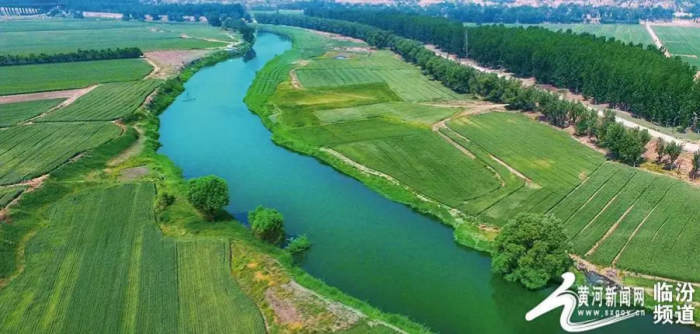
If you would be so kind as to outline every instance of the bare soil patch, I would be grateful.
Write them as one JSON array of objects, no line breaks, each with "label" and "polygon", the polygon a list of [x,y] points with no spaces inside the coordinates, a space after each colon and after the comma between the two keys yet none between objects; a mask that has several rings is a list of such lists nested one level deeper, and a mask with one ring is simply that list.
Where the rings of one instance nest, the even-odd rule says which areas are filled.
[{"label": "bare soil patch", "polygon": [[296,89],[303,89],[303,87],[297,75],[295,70],[291,70],[290,73],[291,78],[291,82],[292,86]]},{"label": "bare soil patch", "polygon": [[64,90],[45,92],[12,95],[0,96],[0,104],[4,104],[24,102],[34,101],[38,100],[55,99],[63,98],[68,99],[61,104],[64,106],[70,104],[79,97],[94,89],[97,85],[92,86],[80,89]]},{"label": "bare soil patch", "polygon": [[140,167],[135,167],[122,170],[119,175],[118,180],[121,181],[132,181],[137,180],[149,174],[150,170],[147,166],[138,166]]},{"label": "bare soil patch", "polygon": [[181,69],[190,63],[205,56],[211,52],[211,50],[174,50],[170,51],[159,51],[147,52],[144,54],[146,60],[155,68],[146,78],[166,79],[175,75]]}]

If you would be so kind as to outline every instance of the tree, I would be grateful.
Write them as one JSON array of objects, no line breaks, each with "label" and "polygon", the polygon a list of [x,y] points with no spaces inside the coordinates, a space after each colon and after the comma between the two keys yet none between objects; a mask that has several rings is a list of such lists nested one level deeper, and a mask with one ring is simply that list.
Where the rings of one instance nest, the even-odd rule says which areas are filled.
[{"label": "tree", "polygon": [[284,218],[277,210],[260,206],[259,206],[254,210],[249,212],[248,219],[254,236],[268,243],[278,246],[282,244],[285,239]]},{"label": "tree", "polygon": [[700,149],[693,154],[693,157],[691,161],[692,167],[691,174],[691,178],[696,178],[698,173],[700,170]]},{"label": "tree", "polygon": [[683,145],[675,142],[670,142],[667,146],[666,144],[665,153],[669,156],[671,168],[673,170],[676,161],[682,152],[683,150]]},{"label": "tree", "polygon": [[188,183],[188,199],[190,203],[203,213],[211,220],[215,214],[225,206],[229,204],[228,184],[225,180],[216,176],[210,175],[192,179]]},{"label": "tree", "polygon": [[567,252],[571,248],[571,244],[563,230],[561,221],[550,215],[541,215],[529,213],[521,213],[505,225],[495,240],[494,247],[494,255],[492,263],[492,272],[504,275],[505,280],[521,283],[529,289],[538,289],[544,287],[552,279],[559,277],[572,264]]},{"label": "tree", "polygon": [[664,154],[665,156],[666,145],[665,141],[662,138],[658,138],[656,145],[655,151],[657,154],[657,163],[660,163],[663,159]]},{"label": "tree", "polygon": [[290,253],[294,254],[302,252],[310,248],[311,247],[311,243],[306,235],[303,235],[296,237],[291,240],[285,249],[289,251]]}]

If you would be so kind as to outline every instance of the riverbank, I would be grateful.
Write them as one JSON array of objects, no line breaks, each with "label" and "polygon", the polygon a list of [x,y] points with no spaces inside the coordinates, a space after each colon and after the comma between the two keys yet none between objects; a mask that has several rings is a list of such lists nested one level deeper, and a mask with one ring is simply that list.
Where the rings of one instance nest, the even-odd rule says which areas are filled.
[{"label": "riverbank", "polygon": [[169,236],[180,237],[195,235],[227,237],[232,245],[231,271],[241,287],[256,303],[264,316],[269,332],[285,332],[299,329],[323,331],[342,331],[347,330],[378,331],[394,328],[402,332],[419,333],[429,332],[427,328],[399,315],[387,314],[338,290],[327,285],[301,270],[288,252],[262,243],[253,238],[249,230],[228,216],[220,216],[215,223],[203,222],[203,217],[186,201],[186,182],[181,170],[167,157],[157,151],[161,145],[159,141],[160,114],[170,106],[185,89],[184,84],[201,69],[229,59],[218,55],[212,55],[186,68],[174,79],[164,84],[162,90],[154,98],[151,110],[143,115],[138,125],[143,128],[147,138],[144,151],[139,156],[129,160],[115,170],[121,170],[145,165],[156,178],[158,196],[175,196],[174,204],[157,211],[157,218],[164,233]]}]

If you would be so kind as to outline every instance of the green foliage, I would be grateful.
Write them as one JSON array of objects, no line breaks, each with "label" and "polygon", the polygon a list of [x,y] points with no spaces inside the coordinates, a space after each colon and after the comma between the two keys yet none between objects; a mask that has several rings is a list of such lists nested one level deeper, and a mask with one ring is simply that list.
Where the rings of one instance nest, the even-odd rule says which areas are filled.
[{"label": "green foliage", "polygon": [[683,145],[674,141],[667,144],[664,150],[664,153],[669,156],[670,161],[671,165],[675,164],[675,162],[683,151]]},{"label": "green foliage", "polygon": [[164,191],[158,193],[156,200],[156,208],[158,211],[162,211],[175,202],[176,198],[175,196]]},{"label": "green foliage", "polygon": [[39,122],[91,121],[104,120],[112,120],[126,116],[134,112],[144,101],[147,96],[162,83],[158,80],[140,80],[120,83],[111,83],[100,85],[86,95],[80,97],[73,103],[66,107],[55,111],[37,120]]},{"label": "green foliage", "polygon": [[310,248],[311,248],[311,243],[308,238],[304,233],[303,235],[293,238],[286,247],[285,249],[289,251],[290,253],[294,254],[302,252]]},{"label": "green foliage", "polygon": [[61,54],[62,53],[48,55],[43,53],[38,55],[34,54],[24,55],[0,55],[0,66],[19,65],[53,63],[68,62],[89,61],[100,60],[119,59],[138,58],[144,55],[138,48],[130,47],[128,48],[121,48],[101,50],[79,50],[76,52]]},{"label": "green foliage", "polygon": [[696,151],[696,153],[695,151],[691,160],[692,169],[691,170],[691,178],[695,178],[700,170],[700,150]]},{"label": "green foliage", "polygon": [[495,240],[492,265],[493,272],[504,275],[507,280],[521,283],[529,289],[537,289],[545,287],[550,280],[556,279],[569,268],[571,261],[567,253],[570,248],[570,243],[562,228],[561,221],[551,216],[545,216],[533,214],[519,214],[502,228]]},{"label": "green foliage", "polygon": [[658,138],[657,142],[656,143],[655,151],[657,155],[657,162],[658,162],[662,161],[663,157],[666,153],[666,144],[663,138]]},{"label": "green foliage", "polygon": [[187,196],[190,203],[196,208],[211,218],[225,206],[229,204],[229,195],[227,182],[218,176],[210,175],[192,179],[188,181],[188,189]]},{"label": "green foliage", "polygon": [[[16,94],[34,92],[81,88],[94,84],[103,83],[139,80],[148,74],[153,68],[142,59],[120,59],[118,60],[106,60],[85,62],[8,66],[0,67],[0,75],[3,79],[0,83],[0,95]],[[94,73],[101,73],[96,77]]]},{"label": "green foliage", "polygon": [[253,233],[257,238],[273,245],[281,245],[285,239],[284,218],[277,210],[258,206],[257,208],[249,212],[248,219]]}]

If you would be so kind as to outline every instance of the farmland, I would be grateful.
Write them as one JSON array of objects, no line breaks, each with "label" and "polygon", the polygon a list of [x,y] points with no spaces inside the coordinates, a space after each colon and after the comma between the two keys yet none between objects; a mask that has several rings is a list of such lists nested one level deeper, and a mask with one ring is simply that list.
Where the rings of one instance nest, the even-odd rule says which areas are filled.
[{"label": "farmland", "polygon": [[360,106],[335,109],[327,109],[315,111],[314,115],[319,119],[322,124],[327,124],[381,117],[395,118],[417,123],[432,124],[455,113],[455,108],[449,108],[437,107],[426,105],[420,105],[403,102],[389,102]]},{"label": "farmland", "polygon": [[26,188],[25,186],[15,186],[11,187],[0,187],[0,209],[2,209],[14,199],[20,195]]},{"label": "farmland", "polygon": [[[492,113],[461,118],[448,122],[449,128],[470,141],[489,154],[502,161],[531,181],[528,185],[510,193],[505,197],[500,196],[497,202],[492,201],[485,211],[471,212],[480,214],[480,218],[492,224],[501,225],[519,212],[535,212],[544,213],[555,205],[587,177],[592,174],[605,159],[601,154],[585,148],[566,134],[517,114],[501,113]],[[475,204],[468,204],[462,208],[467,210]],[[483,205],[477,205],[478,209],[483,209]]]},{"label": "farmland", "polygon": [[66,107],[54,111],[44,117],[37,119],[37,122],[92,121],[107,120],[112,120],[123,117],[130,114],[134,111],[143,103],[145,99],[160,83],[158,80],[142,80],[133,82],[112,83],[104,84],[99,86],[87,94],[79,98],[73,103]]},{"label": "farmland", "polygon": [[409,136],[394,137],[350,143],[333,147],[351,159],[381,172],[391,175],[403,183],[428,196],[453,207],[457,207],[467,200],[481,196],[497,189],[500,185],[496,176],[478,162],[455,149],[436,134],[426,131],[426,133]]},{"label": "farmland", "polygon": [[[117,60],[90,61],[84,62],[10,66],[0,67],[0,75],[3,79],[0,83],[0,95],[5,95],[78,88],[82,88],[94,84],[138,80],[147,75],[153,69],[148,63],[141,59],[121,59]],[[101,73],[97,77],[95,73]]]},{"label": "farmland", "polygon": [[405,101],[413,102],[460,99],[460,96],[436,81],[431,81],[420,73],[420,69],[401,60],[388,51],[377,51],[364,56],[351,57],[347,59],[340,58],[334,59],[319,59],[311,61],[307,66],[296,69],[296,73],[303,87],[334,87],[348,85],[384,82]]},{"label": "farmland", "polygon": [[178,287],[180,304],[180,330],[187,333],[202,332],[266,333],[265,328],[260,314],[252,300],[242,292],[231,275],[230,270],[230,251],[228,239],[216,239],[198,238],[193,240],[178,240],[177,244],[178,272]]},{"label": "farmland", "polygon": [[47,100],[42,100],[5,104],[0,104],[0,127],[6,127],[14,125],[48,111],[64,100],[62,99],[51,99]]},{"label": "farmland", "polygon": [[[225,42],[234,41],[223,32],[203,25],[178,24],[172,23],[112,22],[104,22],[88,20],[81,22],[74,20],[66,20],[56,19],[40,22],[4,21],[0,22],[0,28],[3,32],[4,43],[0,45],[0,54],[59,53],[74,52],[78,49],[101,49],[122,47],[137,47],[144,51],[182,49],[194,49],[225,46]],[[206,41],[199,38],[207,38],[225,41],[219,42]],[[193,38],[182,38],[182,34]]]},{"label": "farmland", "polygon": [[604,36],[610,38],[614,38],[619,41],[622,41],[626,43],[631,42],[635,44],[654,45],[653,41],[651,37],[644,26],[640,24],[543,24],[539,26],[556,31],[561,30],[566,31],[571,29],[573,33],[581,34],[582,33],[587,33],[599,36]]},{"label": "farmland", "polygon": [[0,132],[0,154],[3,158],[3,163],[0,167],[0,185],[15,183],[33,178],[49,172],[78,154],[95,147],[117,136],[120,132],[118,127],[110,123],[75,123],[71,124],[43,124],[16,126]]},{"label": "farmland", "polygon": [[550,212],[565,221],[566,233],[573,238],[575,251],[595,263],[607,266],[614,264],[619,268],[677,279],[696,281],[700,279],[700,271],[688,264],[687,259],[696,257],[695,241],[699,232],[693,223],[700,213],[696,204],[700,197],[697,188],[667,177],[636,170],[630,167],[613,163],[605,163],[583,184]]},{"label": "farmland", "polygon": [[0,309],[5,316],[0,323],[3,332],[27,333],[48,331],[57,333],[102,332],[118,329],[125,332],[145,332],[160,331],[188,333],[200,330],[213,331],[224,328],[228,331],[244,333],[264,333],[263,321],[256,307],[240,290],[229,274],[227,241],[220,239],[205,239],[194,242],[176,240],[163,236],[155,224],[152,209],[155,188],[149,183],[137,183],[103,189],[92,189],[69,197],[52,205],[50,226],[38,233],[27,246],[27,269],[0,292]]},{"label": "farmland", "polygon": [[700,38],[700,28],[692,27],[655,26],[654,25],[653,29],[663,44],[673,56],[678,56],[688,63],[697,67],[700,67]]}]

